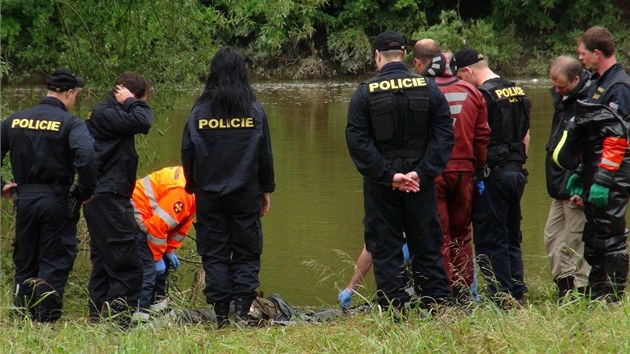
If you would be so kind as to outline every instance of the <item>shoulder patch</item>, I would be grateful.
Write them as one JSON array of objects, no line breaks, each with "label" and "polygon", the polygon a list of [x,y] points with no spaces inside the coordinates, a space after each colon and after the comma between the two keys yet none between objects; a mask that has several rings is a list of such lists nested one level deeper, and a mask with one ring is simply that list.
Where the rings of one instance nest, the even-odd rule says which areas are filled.
[{"label": "shoulder patch", "polygon": [[173,207],[173,211],[177,214],[181,213],[183,209],[184,205],[185,204],[181,201],[178,201],[174,203]]}]

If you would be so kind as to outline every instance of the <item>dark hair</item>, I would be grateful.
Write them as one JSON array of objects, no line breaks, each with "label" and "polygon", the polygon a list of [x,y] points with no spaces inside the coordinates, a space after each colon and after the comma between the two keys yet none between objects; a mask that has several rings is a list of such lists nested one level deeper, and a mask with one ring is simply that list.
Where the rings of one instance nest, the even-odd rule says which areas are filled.
[{"label": "dark hair", "polygon": [[252,106],[256,99],[252,88],[248,80],[246,63],[242,56],[235,50],[229,47],[223,47],[214,56],[211,62],[210,72],[205,85],[204,91],[196,101],[196,104],[206,102],[210,102],[213,114],[217,116],[234,117],[241,117],[251,115]]},{"label": "dark hair", "polygon": [[612,35],[606,28],[599,26],[595,26],[590,28],[581,35],[578,40],[578,44],[582,43],[586,49],[592,52],[596,49],[602,52],[603,56],[607,58],[614,54],[615,48],[614,40]]},{"label": "dark hair", "polygon": [[148,90],[148,84],[146,80],[141,76],[133,72],[124,72],[116,81],[114,86],[121,85],[128,89],[136,98],[141,98],[145,96]]}]

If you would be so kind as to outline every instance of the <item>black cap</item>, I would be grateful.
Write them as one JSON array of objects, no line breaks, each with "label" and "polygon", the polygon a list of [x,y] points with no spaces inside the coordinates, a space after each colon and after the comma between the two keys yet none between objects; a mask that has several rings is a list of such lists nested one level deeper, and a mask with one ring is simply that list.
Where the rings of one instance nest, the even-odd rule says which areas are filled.
[{"label": "black cap", "polygon": [[457,65],[459,69],[469,66],[478,62],[485,59],[484,56],[474,49],[466,47],[455,53],[454,57],[456,61]]},{"label": "black cap", "polygon": [[374,49],[380,52],[392,50],[405,50],[404,40],[402,36],[396,32],[390,31],[385,31],[377,36],[374,42]]},{"label": "black cap", "polygon": [[69,69],[61,68],[56,70],[50,75],[48,75],[46,82],[49,90],[53,91],[60,92],[66,91],[77,87],[81,88],[85,86],[85,81],[82,77],[78,77],[73,74]]}]

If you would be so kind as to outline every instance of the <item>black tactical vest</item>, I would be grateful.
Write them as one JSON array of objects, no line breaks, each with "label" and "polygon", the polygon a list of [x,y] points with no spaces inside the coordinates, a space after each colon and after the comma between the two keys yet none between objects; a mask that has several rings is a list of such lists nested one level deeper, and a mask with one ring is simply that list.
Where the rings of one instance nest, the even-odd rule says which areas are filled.
[{"label": "black tactical vest", "polygon": [[414,168],[424,155],[429,139],[430,116],[429,111],[429,92],[428,83],[424,77],[410,73],[409,75],[397,78],[386,78],[378,76],[367,81],[368,102],[372,127],[374,132],[376,147],[385,159],[389,161],[396,171],[409,171]]},{"label": "black tactical vest", "polygon": [[513,83],[502,80],[489,80],[479,87],[479,90],[486,93],[485,97],[491,97],[492,103],[497,108],[492,111],[495,116],[488,118],[491,130],[491,136],[487,154],[488,166],[493,167],[510,162],[519,163],[524,163],[526,159],[525,149],[522,141],[526,134],[529,128],[531,103],[524,93],[523,89]]}]

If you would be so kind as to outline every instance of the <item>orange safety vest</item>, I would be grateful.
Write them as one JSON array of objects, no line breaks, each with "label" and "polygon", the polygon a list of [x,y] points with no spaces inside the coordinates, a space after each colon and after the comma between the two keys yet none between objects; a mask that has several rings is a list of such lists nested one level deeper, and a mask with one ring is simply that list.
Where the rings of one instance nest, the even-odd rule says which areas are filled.
[{"label": "orange safety vest", "polygon": [[188,194],[184,189],[186,182],[182,166],[168,167],[150,174],[141,179],[137,180],[132,197],[136,222],[141,230],[147,233],[147,241],[156,261],[162,258],[164,253],[173,251],[181,246],[188,231],[193,222],[196,211],[195,194]]}]

